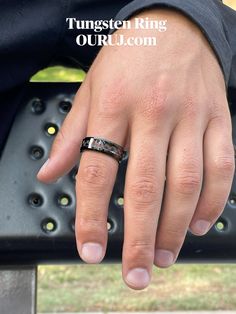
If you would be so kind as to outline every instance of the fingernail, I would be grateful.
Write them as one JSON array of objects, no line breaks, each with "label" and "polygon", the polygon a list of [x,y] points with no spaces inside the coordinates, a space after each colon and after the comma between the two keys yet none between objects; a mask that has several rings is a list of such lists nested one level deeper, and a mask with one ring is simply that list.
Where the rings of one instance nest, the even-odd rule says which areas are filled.
[{"label": "fingernail", "polygon": [[83,244],[81,254],[82,259],[86,262],[89,263],[98,263],[102,260],[103,256],[103,249],[101,245],[97,243],[88,242],[88,243]]},{"label": "fingernail", "polygon": [[47,159],[47,160],[40,169],[38,173],[39,174],[43,173],[47,167],[49,163],[50,159]]},{"label": "fingernail", "polygon": [[194,233],[202,235],[206,233],[208,230],[211,224],[209,221],[203,220],[199,220],[195,222],[191,227],[190,231],[192,230]]},{"label": "fingernail", "polygon": [[149,283],[150,282],[150,278],[149,274],[147,270],[143,268],[135,268],[131,270],[130,270],[127,275],[126,277],[126,281],[133,286],[134,286],[141,289],[146,287]]},{"label": "fingernail", "polygon": [[155,258],[155,263],[159,266],[163,267],[167,267],[174,263],[174,254],[170,251],[161,249],[157,249],[156,251]]}]

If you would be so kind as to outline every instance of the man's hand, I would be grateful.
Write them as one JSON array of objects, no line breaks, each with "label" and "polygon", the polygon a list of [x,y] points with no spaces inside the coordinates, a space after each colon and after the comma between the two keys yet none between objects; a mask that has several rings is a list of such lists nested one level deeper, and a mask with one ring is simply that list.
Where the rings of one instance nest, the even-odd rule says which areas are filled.
[{"label": "man's hand", "polygon": [[[223,211],[231,188],[235,167],[230,112],[229,112],[223,75],[215,55],[206,39],[197,26],[180,13],[166,9],[155,9],[139,13],[139,17],[159,18],[168,21],[166,32],[161,33],[154,30],[119,30],[114,33],[126,36],[157,36],[157,46],[144,47],[140,46],[126,47],[103,47],[95,60],[75,98],[73,107],[64,122],[53,144],[49,161],[37,176],[39,180],[48,183],[67,173],[77,162],[80,157],[80,146],[83,138],[87,136],[103,137],[123,146],[130,151],[126,176],[124,196],[125,230],[122,265],[124,282],[133,289],[143,289],[149,284],[153,263],[159,267],[168,267],[175,262],[184,241],[188,228],[196,235],[203,235],[209,230]],[[107,242],[107,223],[108,207],[118,168],[118,162],[110,156],[90,150],[82,153],[76,181],[76,191],[77,201],[75,231],[78,251],[82,259],[89,263],[98,263],[104,258]]]}]

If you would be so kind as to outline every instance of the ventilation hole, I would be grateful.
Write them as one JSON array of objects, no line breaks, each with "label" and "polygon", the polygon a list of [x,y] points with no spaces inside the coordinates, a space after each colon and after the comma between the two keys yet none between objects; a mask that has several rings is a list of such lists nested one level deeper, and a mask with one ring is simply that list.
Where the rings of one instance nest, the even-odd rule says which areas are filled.
[{"label": "ventilation hole", "polygon": [[46,123],[45,130],[47,135],[50,136],[55,136],[57,134],[58,130],[58,126],[54,124],[50,123],[48,123],[47,125]]},{"label": "ventilation hole", "polygon": [[76,180],[76,176],[78,171],[78,167],[74,167],[71,171],[70,173],[70,177],[73,182],[77,181]]},{"label": "ventilation hole", "polygon": [[113,225],[114,225],[112,221],[109,219],[108,218],[107,225],[107,230],[110,231],[113,229]]},{"label": "ventilation hole", "polygon": [[227,228],[227,222],[223,219],[218,220],[215,224],[215,227],[217,231],[222,232],[226,230]]},{"label": "ventilation hole", "polygon": [[119,206],[123,206],[124,204],[124,198],[121,196],[117,198],[117,203]]},{"label": "ventilation hole", "polygon": [[34,193],[30,195],[28,199],[29,204],[33,207],[40,207],[43,203],[43,199],[41,195],[36,193]]},{"label": "ventilation hole", "polygon": [[35,114],[41,114],[45,111],[46,107],[45,103],[43,101],[39,99],[34,99],[36,100],[33,100],[31,107],[31,111]]},{"label": "ventilation hole", "polygon": [[38,146],[32,146],[30,149],[30,155],[34,160],[38,160],[42,158],[44,155],[44,151],[42,147]]},{"label": "ventilation hole", "polygon": [[45,233],[50,233],[56,230],[57,226],[56,222],[52,218],[49,218],[45,219],[42,223],[42,227],[43,231],[47,232]]},{"label": "ventilation hole", "polygon": [[236,197],[235,196],[231,196],[229,199],[229,204],[235,206],[236,204]]},{"label": "ventilation hole", "polygon": [[59,108],[61,112],[65,114],[69,112],[71,110],[72,104],[70,101],[63,100],[65,101],[61,101],[59,104]]},{"label": "ventilation hole", "polygon": [[71,204],[71,200],[70,196],[69,196],[65,194],[61,195],[60,195],[58,199],[58,204],[62,207],[66,207],[70,205]]}]

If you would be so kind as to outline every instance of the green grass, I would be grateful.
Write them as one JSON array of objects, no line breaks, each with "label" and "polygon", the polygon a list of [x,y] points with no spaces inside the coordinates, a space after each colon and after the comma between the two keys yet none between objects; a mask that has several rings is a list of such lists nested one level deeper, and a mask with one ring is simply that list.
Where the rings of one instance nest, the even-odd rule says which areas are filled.
[{"label": "green grass", "polygon": [[[56,265],[58,266],[47,265],[39,266],[38,279],[38,312],[51,312],[112,311],[156,311],[160,310],[164,311],[171,310],[236,310],[236,265],[227,264],[223,265],[215,264],[200,264],[196,265],[192,264],[177,264],[167,269],[161,269],[154,267],[152,281],[148,288],[142,291],[135,291],[127,287],[123,281],[121,270],[121,264],[109,265],[105,264],[95,265],[78,264],[80,265]],[[82,81],[85,75],[83,71],[79,70],[66,69],[61,67],[55,67],[40,72],[31,79],[34,81]]]},{"label": "green grass", "polygon": [[151,283],[145,290],[139,291],[133,290],[126,286],[122,279],[121,268],[121,264],[109,265],[106,264],[94,265],[79,265],[39,266],[38,312],[54,312],[115,311],[163,311],[186,310],[235,310],[236,306],[236,266],[229,264],[224,265],[220,264],[203,264],[199,265],[191,264],[177,264],[167,269],[153,268],[153,275]]}]

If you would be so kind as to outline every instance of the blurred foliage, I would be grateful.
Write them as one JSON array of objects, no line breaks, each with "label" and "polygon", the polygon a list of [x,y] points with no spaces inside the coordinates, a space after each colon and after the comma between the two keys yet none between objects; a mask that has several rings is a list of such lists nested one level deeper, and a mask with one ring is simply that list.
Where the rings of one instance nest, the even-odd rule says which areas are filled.
[{"label": "blurred foliage", "polygon": [[223,2],[228,5],[235,9],[236,9],[236,0],[224,0]]},{"label": "blurred foliage", "polygon": [[40,71],[35,75],[31,78],[31,81],[36,82],[82,82],[85,76],[85,72],[81,69],[67,68],[60,66],[56,66],[54,67],[50,67],[44,70]]}]

